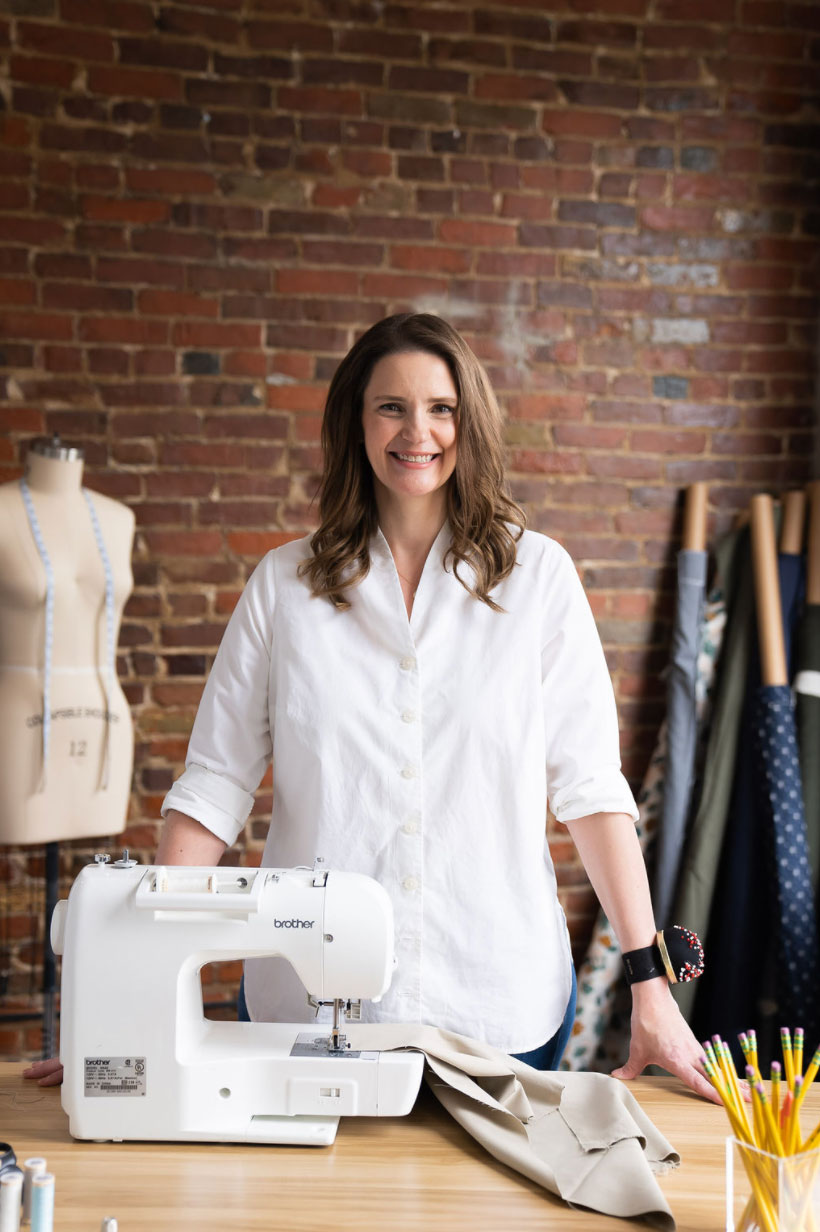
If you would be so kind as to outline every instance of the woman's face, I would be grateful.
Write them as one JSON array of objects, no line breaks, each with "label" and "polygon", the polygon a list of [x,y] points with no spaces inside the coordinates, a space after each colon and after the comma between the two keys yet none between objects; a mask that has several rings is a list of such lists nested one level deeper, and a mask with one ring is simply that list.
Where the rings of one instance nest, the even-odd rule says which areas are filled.
[{"label": "woman's face", "polygon": [[435,499],[443,502],[445,488],[455,468],[457,447],[457,392],[447,364],[438,356],[425,351],[402,351],[387,355],[375,364],[364,392],[362,418],[365,450],[374,474],[377,501]]}]

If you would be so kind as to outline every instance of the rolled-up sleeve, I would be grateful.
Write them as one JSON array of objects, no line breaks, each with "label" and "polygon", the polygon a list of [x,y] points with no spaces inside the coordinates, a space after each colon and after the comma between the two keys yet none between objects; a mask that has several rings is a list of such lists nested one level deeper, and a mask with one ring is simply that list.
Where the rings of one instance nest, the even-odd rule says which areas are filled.
[{"label": "rolled-up sleeve", "polygon": [[544,598],[544,638],[542,648],[542,681],[549,808],[562,823],[598,812],[625,812],[637,821],[639,814],[631,791],[621,771],[617,715],[611,679],[591,609],[570,557],[560,547]]},{"label": "rolled-up sleeve", "polygon": [[229,845],[235,841],[253,808],[254,793],[270,761],[272,751],[269,694],[275,596],[274,553],[269,553],[252,574],[229,622],[204,690],[190,738],[185,771],[166,794],[161,811],[163,816],[173,808],[193,817]]}]

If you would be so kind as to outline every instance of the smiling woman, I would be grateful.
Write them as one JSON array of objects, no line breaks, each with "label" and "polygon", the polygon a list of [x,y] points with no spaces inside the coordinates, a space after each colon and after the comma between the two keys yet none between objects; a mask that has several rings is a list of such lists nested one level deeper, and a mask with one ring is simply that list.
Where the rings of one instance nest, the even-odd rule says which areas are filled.
[{"label": "smiling woman", "polygon": [[[543,1069],[556,1066],[573,1022],[575,976],[545,831],[547,807],[567,826],[625,953],[653,945],[655,930],[645,870],[633,823],[638,814],[620,767],[614,697],[600,641],[574,565],[560,544],[523,529],[524,514],[505,493],[501,413],[483,369],[462,338],[445,321],[422,314],[390,317],[368,329],[341,363],[330,386],[323,424],[325,459],[317,533],[268,553],[249,580],[223,638],[194,724],[184,773],[166,797],[158,863],[213,863],[244,826],[268,762],[274,761],[274,811],[261,864],[269,868],[309,865],[321,854],[330,868],[369,874],[382,884],[394,902],[397,972],[382,1002],[361,1007],[367,1021],[426,1022],[493,1044]],[[704,1094],[711,1090],[696,1065],[700,1049],[677,1010],[664,978],[653,971],[633,989],[633,1050],[621,1076],[632,1077],[651,1061],[667,1066]],[[248,1012],[254,1020],[299,1022],[304,1012],[304,990],[293,972],[274,958],[246,961],[244,987]]]}]

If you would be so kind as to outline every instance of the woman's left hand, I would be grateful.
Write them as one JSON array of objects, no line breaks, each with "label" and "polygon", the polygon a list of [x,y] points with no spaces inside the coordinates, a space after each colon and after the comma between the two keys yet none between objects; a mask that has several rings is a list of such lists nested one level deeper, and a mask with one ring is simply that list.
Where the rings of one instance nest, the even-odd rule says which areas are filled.
[{"label": "woman's left hand", "polygon": [[672,995],[665,977],[661,977],[631,985],[633,999],[630,1052],[626,1064],[612,1072],[613,1077],[628,1080],[638,1077],[648,1065],[658,1065],[679,1078],[697,1094],[719,1104],[720,1097],[705,1076],[700,1063],[703,1050],[682,1015]]}]

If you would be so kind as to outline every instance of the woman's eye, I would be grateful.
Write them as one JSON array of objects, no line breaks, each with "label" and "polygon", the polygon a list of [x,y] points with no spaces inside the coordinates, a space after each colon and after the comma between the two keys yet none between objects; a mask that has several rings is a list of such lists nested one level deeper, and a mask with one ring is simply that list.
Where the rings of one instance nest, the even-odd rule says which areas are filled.
[{"label": "woman's eye", "polygon": [[456,408],[447,404],[437,404],[432,408],[435,414],[443,416],[450,415],[454,415]]},{"label": "woman's eye", "polygon": [[384,403],[379,405],[379,411],[383,413],[392,414],[398,414],[402,413],[402,409],[397,403]]}]

